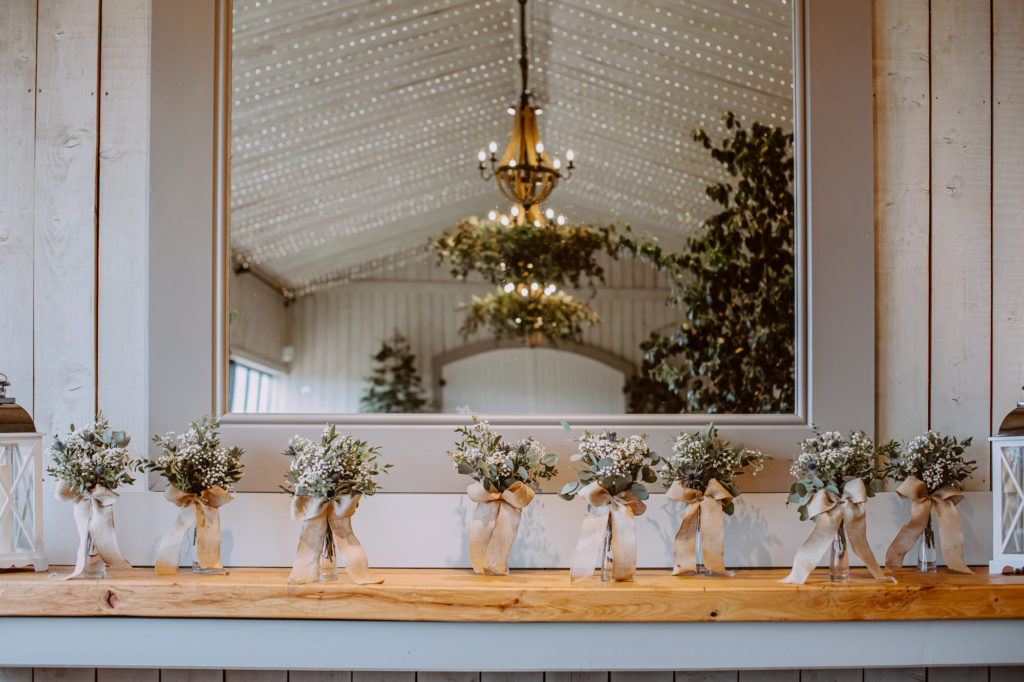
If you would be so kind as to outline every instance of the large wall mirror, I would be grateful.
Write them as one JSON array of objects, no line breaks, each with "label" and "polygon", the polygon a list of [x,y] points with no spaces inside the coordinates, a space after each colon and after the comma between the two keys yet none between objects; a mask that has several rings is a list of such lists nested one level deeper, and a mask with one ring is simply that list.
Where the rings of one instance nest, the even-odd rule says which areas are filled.
[{"label": "large wall mirror", "polygon": [[[795,413],[797,317],[793,163],[795,10],[790,0],[695,0],[687,3],[512,0],[354,3],[341,0],[233,0],[231,33],[230,354],[229,413],[440,413],[572,415],[642,413]],[[727,137],[741,155],[733,171],[691,135],[705,129],[715,148]],[[620,238],[657,240],[666,262],[653,263],[619,247]],[[503,195],[491,175],[491,155],[520,172]],[[711,199],[707,189],[723,182],[734,190],[721,204]],[[736,114],[738,128],[726,128],[725,111]],[[538,187],[550,195],[531,205]],[[733,221],[704,222],[727,212]]]},{"label": "large wall mirror", "polygon": [[[271,0],[155,1],[151,270],[151,421],[156,432],[200,411],[206,400],[189,379],[210,376],[212,403],[230,437],[253,452],[247,488],[273,491],[286,462],[276,454],[294,432],[311,434],[328,418],[382,445],[384,454],[399,461],[388,490],[459,492],[465,486],[443,460],[455,425],[483,414],[512,438],[531,432],[557,451],[572,451],[561,425],[649,432],[657,448],[666,448],[672,434],[715,418],[727,437],[786,457],[812,421],[840,428],[873,427],[870,3],[778,0],[651,2],[440,0],[431,3]],[[186,340],[164,334],[163,316],[210,309],[213,354],[199,361],[201,329]],[[185,260],[200,266],[205,254],[215,263],[210,285],[176,276]],[[750,489],[788,488],[785,461],[777,461]],[[216,151],[212,179],[192,173],[205,142]],[[213,136],[195,131],[195,120],[213,110]],[[715,320],[732,320],[725,333],[707,334]],[[204,186],[210,193],[193,207],[187,204]],[[210,19],[200,32],[188,17]]]}]

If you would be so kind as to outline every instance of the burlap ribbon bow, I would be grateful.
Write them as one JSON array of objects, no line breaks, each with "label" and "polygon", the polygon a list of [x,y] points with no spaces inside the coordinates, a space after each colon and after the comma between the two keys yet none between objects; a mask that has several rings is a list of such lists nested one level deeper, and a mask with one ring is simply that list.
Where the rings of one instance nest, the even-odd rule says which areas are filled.
[{"label": "burlap ribbon bow", "polygon": [[896,489],[897,494],[912,503],[910,520],[900,531],[887,550],[884,566],[890,570],[900,567],[906,554],[925,530],[934,507],[940,539],[946,564],[951,570],[963,573],[973,573],[964,561],[963,536],[959,515],[956,506],[963,498],[963,494],[953,486],[945,486],[929,494],[925,483],[912,475]]},{"label": "burlap ribbon bow", "polygon": [[803,584],[822,556],[829,548],[841,524],[845,524],[845,528],[849,546],[865,564],[874,578],[894,580],[883,573],[874,556],[867,541],[866,530],[866,512],[863,506],[867,499],[867,492],[863,479],[857,478],[845,483],[841,497],[830,490],[822,489],[815,494],[808,505],[808,517],[817,519],[813,531],[797,552],[789,575],[779,582]]},{"label": "burlap ribbon bow", "polygon": [[72,573],[61,578],[66,579],[79,578],[84,574],[89,560],[89,537],[92,536],[92,544],[101,560],[111,567],[120,568],[131,568],[130,564],[120,552],[115,532],[112,506],[120,496],[102,485],[95,486],[91,491],[79,493],[72,490],[66,481],[62,481],[56,492],[57,500],[72,501],[74,519],[79,538],[75,567]]},{"label": "burlap ribbon bow", "polygon": [[674,564],[672,575],[678,575],[696,572],[696,535],[699,527],[701,531],[701,545],[705,564],[715,573],[733,576],[733,572],[725,570],[723,557],[724,551],[724,529],[723,508],[729,504],[734,497],[713,477],[708,483],[704,492],[687,487],[677,480],[669,488],[666,495],[672,501],[686,504],[686,508],[674,541]]},{"label": "burlap ribbon bow", "polygon": [[602,544],[610,517],[612,536],[613,576],[614,581],[632,581],[636,568],[637,538],[634,517],[644,514],[647,506],[628,490],[613,496],[597,481],[584,486],[578,494],[589,503],[590,509],[582,524],[577,544],[571,560],[570,581],[593,574],[595,564],[599,562]]},{"label": "burlap ribbon bow", "polygon": [[200,568],[210,570],[223,570],[220,555],[220,542],[221,538],[219,508],[233,499],[232,495],[218,485],[199,494],[187,493],[171,485],[165,492],[165,498],[181,509],[173,526],[162,538],[158,550],[155,566],[156,574],[177,574],[182,541],[187,531],[194,526],[196,530],[197,559]]},{"label": "burlap ribbon bow", "polygon": [[333,536],[335,556],[341,559],[351,579],[358,584],[382,583],[383,579],[370,578],[367,555],[352,530],[351,518],[357,509],[361,494],[339,495],[330,499],[297,494],[292,500],[291,519],[303,521],[299,542],[293,567],[289,577],[289,583],[308,583],[317,581],[319,558],[329,524]]},{"label": "burlap ribbon bow", "polygon": [[470,558],[475,573],[502,575],[506,573],[509,554],[517,534],[523,509],[531,502],[536,493],[528,486],[518,481],[501,493],[486,490],[478,481],[467,487],[467,494],[477,505],[471,527],[469,539]]}]

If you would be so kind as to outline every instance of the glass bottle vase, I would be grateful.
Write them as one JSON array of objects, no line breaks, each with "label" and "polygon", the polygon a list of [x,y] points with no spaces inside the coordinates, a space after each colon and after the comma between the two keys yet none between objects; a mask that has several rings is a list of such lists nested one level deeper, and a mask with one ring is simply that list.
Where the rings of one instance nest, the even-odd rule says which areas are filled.
[{"label": "glass bottle vase", "polygon": [[611,516],[609,515],[607,521],[606,530],[602,547],[601,560],[601,581],[608,582],[614,581],[614,559],[612,549],[613,533]]},{"label": "glass bottle vase", "polygon": [[90,531],[87,536],[86,551],[86,565],[82,577],[93,579],[99,579],[106,578],[106,563],[99,555],[95,547],[93,540],[92,534]]},{"label": "glass bottle vase", "polygon": [[333,534],[329,524],[324,535],[320,556],[318,560],[318,569],[317,580],[321,582],[336,581],[338,576]]},{"label": "glass bottle vase", "polygon": [[698,521],[695,536],[695,546],[696,566],[693,575],[711,575],[712,571],[705,566],[704,561],[702,545],[702,537],[699,513],[698,514]]},{"label": "glass bottle vase", "polygon": [[850,578],[849,558],[848,553],[849,548],[845,531],[845,524],[841,522],[832,543],[829,566],[830,568],[830,582],[848,582]]},{"label": "glass bottle vase", "polygon": [[225,569],[217,567],[212,567],[208,568],[201,566],[199,558],[198,535],[197,528],[193,528],[193,532],[191,538],[191,554],[192,572],[198,574],[204,574],[223,575],[227,573]]},{"label": "glass bottle vase", "polygon": [[922,533],[919,545],[918,568],[919,572],[937,572],[935,537],[930,518],[929,520],[923,533]]}]

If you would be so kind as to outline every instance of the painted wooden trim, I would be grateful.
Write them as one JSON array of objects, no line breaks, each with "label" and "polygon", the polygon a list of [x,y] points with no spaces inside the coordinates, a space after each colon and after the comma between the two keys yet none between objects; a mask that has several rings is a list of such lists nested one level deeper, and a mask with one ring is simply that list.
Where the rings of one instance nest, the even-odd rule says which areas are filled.
[{"label": "painted wooden trim", "polygon": [[[550,671],[595,670],[634,670],[791,668],[796,650],[804,667],[849,667],[863,665],[866,651],[875,667],[1024,664],[1024,620],[961,622],[957,621],[774,623],[770,628],[760,623],[464,623],[222,619],[95,618],[88,621],[89,637],[81,637],[81,618],[11,617],[0,620],[0,633],[6,646],[0,651],[0,665],[174,667],[257,670],[322,670],[343,667],[351,670],[460,671],[501,670],[509,665],[489,647],[467,646],[466,642],[501,642],[503,651],[530,651],[530,669]],[[189,641],[188,659],[183,661],[181,648],[167,643]],[[40,647],[40,642],[61,641],[61,647]],[[119,643],[118,647],[96,647],[95,641]],[[615,641],[616,647],[594,644]],[[557,645],[538,646],[538,642],[553,642]]]}]

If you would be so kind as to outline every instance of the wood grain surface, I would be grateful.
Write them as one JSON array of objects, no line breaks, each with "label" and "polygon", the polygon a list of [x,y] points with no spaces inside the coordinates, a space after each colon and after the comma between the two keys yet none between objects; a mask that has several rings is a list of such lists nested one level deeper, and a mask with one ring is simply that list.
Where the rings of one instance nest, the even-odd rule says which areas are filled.
[{"label": "wood grain surface", "polygon": [[567,571],[522,570],[505,577],[479,576],[463,569],[391,569],[374,571],[386,580],[380,585],[355,585],[344,578],[332,583],[297,586],[286,584],[287,570],[276,568],[233,569],[227,576],[202,576],[186,573],[164,577],[142,569],[110,570],[108,580],[59,581],[39,573],[11,573],[0,575],[0,616],[116,616],[438,621],[584,621],[601,622],[824,621],[1024,618],[1024,578],[1008,576],[938,574],[920,574],[910,568],[897,571],[898,584],[874,582],[864,569],[853,569],[854,579],[846,584],[830,584],[824,571],[816,571],[804,586],[778,584],[786,572],[776,569],[742,570],[734,578],[675,578],[662,571],[641,571],[633,583],[602,583],[597,576],[569,585]]}]

